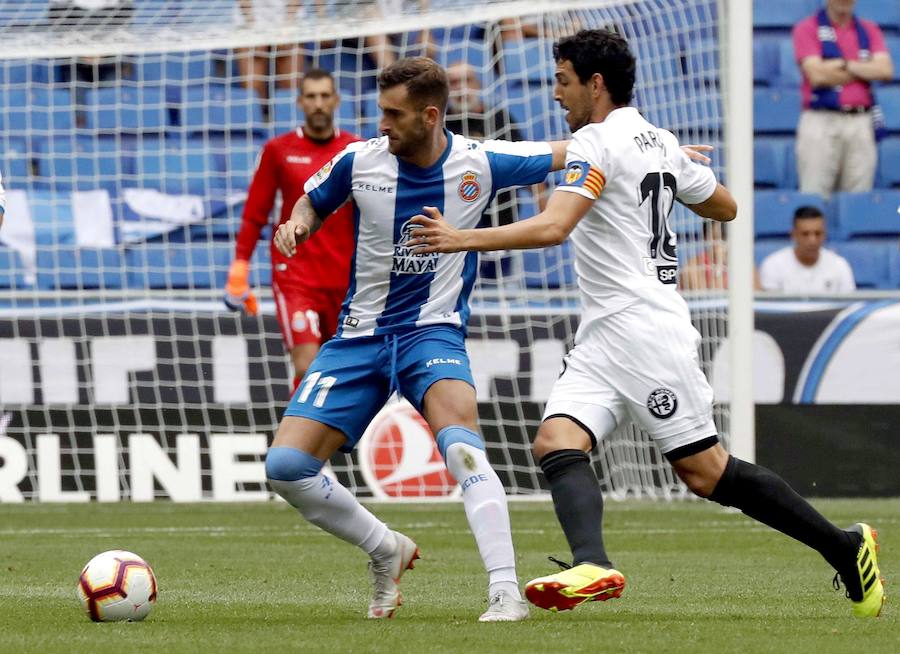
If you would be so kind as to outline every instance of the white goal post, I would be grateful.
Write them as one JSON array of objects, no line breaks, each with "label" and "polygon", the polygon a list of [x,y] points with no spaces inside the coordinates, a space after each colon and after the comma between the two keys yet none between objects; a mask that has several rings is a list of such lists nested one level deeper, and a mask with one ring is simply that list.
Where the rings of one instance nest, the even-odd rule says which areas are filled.
[{"label": "white goal post", "polygon": [[[268,242],[259,241],[250,274],[261,298],[261,315],[251,319],[226,312],[220,299],[247,188],[261,143],[303,121],[295,103],[297,71],[319,65],[334,73],[342,98],[337,125],[367,137],[377,134],[376,66],[387,57],[426,53],[445,65],[467,63],[477,77],[485,104],[475,110],[451,110],[447,117],[477,136],[540,140],[566,137],[566,126],[553,97],[552,41],[583,27],[611,27],[626,35],[638,59],[635,104],[652,122],[677,134],[682,142],[714,144],[713,167],[738,200],[741,216],[727,230],[727,260],[707,257],[700,287],[684,291],[702,338],[700,360],[716,391],[715,421],[732,453],[754,460],[752,369],[753,303],[751,3],[740,0],[585,0],[557,1],[354,0],[255,2],[257,13],[242,14],[238,0],[134,0],[94,11],[48,12],[47,2],[0,0],[0,169],[7,192],[6,219],[0,232],[0,502],[172,499],[176,501],[265,499],[263,456],[288,398],[290,376],[271,301]],[[480,421],[492,462],[512,497],[542,497],[546,488],[529,452],[545,400],[575,333],[579,313],[570,249],[485,255],[474,293],[468,344],[477,384]],[[375,422],[365,448],[333,458],[329,469],[361,498],[452,498],[456,494],[420,424],[400,407]],[[683,498],[686,490],[646,435],[628,427],[601,444],[593,457],[605,491],[613,497]],[[725,243],[720,234],[703,232],[700,220],[678,205],[670,217],[682,264]],[[490,220],[526,219],[538,210],[530,189],[499,195]],[[267,72],[259,85],[249,71],[248,61],[260,61]]]}]

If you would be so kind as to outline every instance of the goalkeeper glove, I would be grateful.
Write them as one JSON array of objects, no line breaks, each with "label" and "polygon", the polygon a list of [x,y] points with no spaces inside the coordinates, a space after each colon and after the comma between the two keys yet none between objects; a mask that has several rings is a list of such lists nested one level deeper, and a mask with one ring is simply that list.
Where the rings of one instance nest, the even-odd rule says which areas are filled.
[{"label": "goalkeeper glove", "polygon": [[248,261],[240,259],[235,259],[230,266],[227,283],[225,289],[224,303],[231,311],[243,310],[249,315],[256,315],[258,308],[256,297],[250,289],[248,281],[249,267]]}]

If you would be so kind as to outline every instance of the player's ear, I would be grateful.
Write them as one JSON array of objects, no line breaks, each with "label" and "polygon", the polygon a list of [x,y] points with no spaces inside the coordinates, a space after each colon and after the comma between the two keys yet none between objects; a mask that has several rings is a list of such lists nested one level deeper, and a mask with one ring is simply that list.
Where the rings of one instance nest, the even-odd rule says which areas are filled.
[{"label": "player's ear", "polygon": [[597,98],[606,88],[604,79],[602,74],[598,73],[594,73],[591,78],[589,83],[592,95]]},{"label": "player's ear", "polygon": [[432,105],[427,105],[424,110],[426,124],[431,127],[437,124],[441,121],[441,112],[436,106]]}]

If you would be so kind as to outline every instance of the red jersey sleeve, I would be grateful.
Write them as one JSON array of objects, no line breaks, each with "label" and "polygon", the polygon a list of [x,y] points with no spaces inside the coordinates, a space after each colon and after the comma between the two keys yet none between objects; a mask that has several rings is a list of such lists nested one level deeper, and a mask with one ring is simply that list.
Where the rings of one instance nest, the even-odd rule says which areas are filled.
[{"label": "red jersey sleeve", "polygon": [[241,226],[236,241],[236,258],[249,260],[252,256],[262,230],[268,223],[278,187],[277,168],[275,164],[275,158],[267,142],[262,151],[258,167],[253,176],[242,216]]}]

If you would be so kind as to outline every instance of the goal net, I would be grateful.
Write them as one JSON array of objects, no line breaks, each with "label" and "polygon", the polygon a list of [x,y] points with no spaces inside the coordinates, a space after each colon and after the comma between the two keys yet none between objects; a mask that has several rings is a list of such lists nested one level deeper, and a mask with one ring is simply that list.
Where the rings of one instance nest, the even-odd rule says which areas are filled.
[{"label": "goal net", "polygon": [[[447,123],[469,136],[543,140],[567,137],[563,114],[553,100],[552,42],[583,27],[610,27],[627,36],[638,62],[635,104],[653,123],[677,133],[682,142],[715,145],[714,166],[720,177],[724,171],[720,3],[713,0],[530,1],[327,1],[143,0],[82,3],[0,0],[0,169],[7,192],[6,218],[0,233],[0,501],[220,500],[265,499],[263,458],[290,393],[289,363],[282,345],[271,299],[268,242],[259,241],[250,273],[262,301],[259,317],[226,313],[220,299],[254,162],[265,140],[303,123],[296,100],[297,72],[319,66],[333,72],[342,97],[336,125],[369,138],[378,134],[376,70],[397,56],[428,54],[466,79],[469,90],[455,95]],[[567,244],[545,250],[487,255],[481,259],[468,340],[477,386],[480,420],[491,460],[512,495],[546,493],[529,449],[546,400],[579,321],[571,248]],[[418,419],[397,405],[380,414],[356,453],[334,457],[329,469],[360,497],[452,497],[454,489]],[[699,220],[678,205],[669,218],[683,266],[692,259],[695,280],[686,291],[696,325],[702,334],[701,364],[711,376],[729,323],[720,233],[704,233]],[[593,458],[604,489],[614,496],[680,497],[684,490],[645,433],[627,427],[601,443]],[[544,187],[499,194],[487,218],[498,224],[531,216],[556,181],[551,176]],[[729,438],[728,406],[716,404],[715,418],[722,436]]]}]

